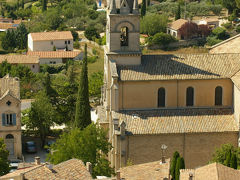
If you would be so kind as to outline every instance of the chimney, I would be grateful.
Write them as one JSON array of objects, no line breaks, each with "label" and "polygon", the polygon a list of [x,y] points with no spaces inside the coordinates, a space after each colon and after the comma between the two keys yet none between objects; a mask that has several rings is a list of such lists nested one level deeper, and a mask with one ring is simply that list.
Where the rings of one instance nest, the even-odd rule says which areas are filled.
[{"label": "chimney", "polygon": [[40,157],[35,157],[35,165],[40,165],[41,164],[40,159]]},{"label": "chimney", "polygon": [[86,165],[86,167],[90,174],[92,174],[92,166],[91,162],[87,162]]},{"label": "chimney", "polygon": [[120,172],[119,169],[116,173],[116,180],[121,180]]}]

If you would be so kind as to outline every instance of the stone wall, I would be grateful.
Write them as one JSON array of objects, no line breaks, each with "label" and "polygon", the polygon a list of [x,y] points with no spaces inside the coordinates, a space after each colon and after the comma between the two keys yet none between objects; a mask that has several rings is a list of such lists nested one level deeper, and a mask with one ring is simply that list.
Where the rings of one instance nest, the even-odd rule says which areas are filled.
[{"label": "stone wall", "polygon": [[195,168],[199,166],[206,165],[211,158],[213,153],[215,149],[226,143],[230,143],[237,147],[238,137],[238,132],[234,132],[230,133],[203,133],[183,134],[149,135],[128,136],[128,149],[126,158],[131,160],[135,164],[139,164],[154,161],[160,160],[162,156],[161,147],[162,144],[166,144],[168,147],[165,154],[167,158],[171,158],[174,152],[177,151],[183,156],[185,160],[186,168]]}]

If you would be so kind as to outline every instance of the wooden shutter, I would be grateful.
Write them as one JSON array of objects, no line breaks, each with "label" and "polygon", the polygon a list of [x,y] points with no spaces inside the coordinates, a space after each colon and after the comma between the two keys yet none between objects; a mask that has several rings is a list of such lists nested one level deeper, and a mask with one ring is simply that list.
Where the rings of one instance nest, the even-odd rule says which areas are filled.
[{"label": "wooden shutter", "polygon": [[2,126],[5,126],[5,122],[6,124],[5,119],[5,114],[3,112],[2,117]]},{"label": "wooden shutter", "polygon": [[16,114],[14,114],[16,113],[12,114],[13,121],[13,125],[16,125]]}]

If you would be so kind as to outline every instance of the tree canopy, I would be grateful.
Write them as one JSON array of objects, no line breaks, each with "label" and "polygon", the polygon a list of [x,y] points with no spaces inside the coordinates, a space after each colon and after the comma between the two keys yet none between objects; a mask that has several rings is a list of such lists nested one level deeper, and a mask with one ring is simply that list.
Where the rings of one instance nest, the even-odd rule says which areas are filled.
[{"label": "tree canopy", "polygon": [[0,176],[2,176],[8,173],[9,173],[10,170],[8,158],[9,152],[6,148],[6,144],[5,146],[4,141],[1,137],[0,140]]}]

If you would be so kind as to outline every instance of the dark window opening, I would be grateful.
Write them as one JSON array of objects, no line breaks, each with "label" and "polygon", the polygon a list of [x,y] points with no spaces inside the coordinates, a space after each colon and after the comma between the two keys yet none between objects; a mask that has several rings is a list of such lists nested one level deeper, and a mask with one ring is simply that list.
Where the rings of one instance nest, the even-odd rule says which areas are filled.
[{"label": "dark window opening", "polygon": [[67,41],[65,41],[65,44],[67,44]]},{"label": "dark window opening", "polygon": [[6,124],[9,125],[13,125],[13,119],[12,114],[6,114]]},{"label": "dark window opening", "polygon": [[68,44],[70,44],[70,40],[68,40]]},{"label": "dark window opening", "polygon": [[9,107],[11,105],[11,101],[7,101],[6,103]]},{"label": "dark window opening", "polygon": [[194,104],[194,89],[192,87],[188,87],[187,89],[186,96],[186,106],[193,106]]},{"label": "dark window opening", "polygon": [[121,27],[121,35],[120,36],[121,46],[128,46],[128,28],[127,27],[123,27],[122,29]]},{"label": "dark window opening", "polygon": [[14,136],[12,134],[8,134],[7,136],[6,134],[6,139],[14,139]]},{"label": "dark window opening", "polygon": [[165,89],[164,88],[160,88],[158,91],[158,107],[165,107]]},{"label": "dark window opening", "polygon": [[221,86],[217,86],[215,89],[215,105],[222,105],[222,87]]}]

